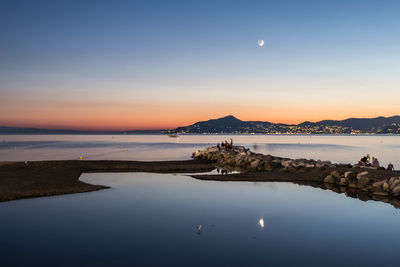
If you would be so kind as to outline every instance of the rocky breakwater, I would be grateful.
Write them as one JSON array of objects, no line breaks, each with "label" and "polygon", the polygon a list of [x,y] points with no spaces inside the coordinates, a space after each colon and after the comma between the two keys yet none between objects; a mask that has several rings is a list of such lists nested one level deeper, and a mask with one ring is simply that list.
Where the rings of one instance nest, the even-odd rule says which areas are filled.
[{"label": "rocky breakwater", "polygon": [[326,183],[339,185],[341,187],[347,187],[352,189],[356,189],[362,192],[376,196],[389,197],[400,198],[400,176],[387,177],[377,177],[373,178],[369,171],[347,171],[342,174],[334,169],[331,174],[325,177],[323,181]]},{"label": "rocky breakwater", "polygon": [[[400,198],[400,173],[374,169],[357,168],[349,164],[334,164],[329,161],[325,161],[309,159],[294,159],[278,157],[253,152],[242,146],[233,146],[232,149],[227,150],[217,147],[210,147],[194,152],[192,156],[195,159],[200,159],[214,161],[220,168],[226,168],[239,169],[248,180],[251,180],[244,174],[253,173],[258,173],[254,176],[259,180],[269,181],[269,180],[316,182],[320,182],[326,184],[328,189],[333,186],[347,190],[355,191],[374,196],[389,197]],[[264,173],[263,179],[260,178],[260,172]],[[274,178],[270,179],[268,173]],[[280,172],[283,175],[275,175]],[[236,180],[240,179],[240,174]]]},{"label": "rocky breakwater", "polygon": [[325,161],[308,159],[294,159],[278,157],[270,155],[266,155],[258,153],[255,153],[242,146],[233,146],[233,148],[229,150],[221,149],[217,147],[210,147],[194,152],[192,156],[195,159],[201,159],[215,161],[220,167],[237,167],[244,171],[270,171],[274,170],[287,171],[298,171],[304,168],[335,168],[338,166],[348,166],[350,165],[333,164],[329,161]]}]

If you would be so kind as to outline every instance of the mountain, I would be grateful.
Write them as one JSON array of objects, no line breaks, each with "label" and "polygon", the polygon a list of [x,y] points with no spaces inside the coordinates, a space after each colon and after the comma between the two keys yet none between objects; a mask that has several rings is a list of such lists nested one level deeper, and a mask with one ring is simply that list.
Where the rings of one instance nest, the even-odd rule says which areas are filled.
[{"label": "mountain", "polygon": [[259,128],[263,132],[262,130],[272,124],[270,122],[252,121],[242,121],[231,115],[217,119],[212,119],[205,121],[198,122],[192,125],[181,127],[176,128],[174,131],[179,133],[183,132],[190,133],[228,133],[239,132],[241,133],[248,132],[249,129],[252,129],[257,132]]},{"label": "mountain", "polygon": [[267,121],[243,121],[231,115],[220,118],[197,122],[191,125],[181,127],[171,130],[145,130],[123,131],[84,131],[64,129],[16,128],[18,127],[0,127],[0,134],[111,134],[115,135],[122,134],[149,134],[172,133],[191,133],[195,134],[212,133],[227,133],[248,134],[252,133],[269,134],[400,134],[400,116],[368,118],[353,118],[342,120],[324,120],[317,122],[304,122],[297,125],[292,125],[276,123],[272,123]]},{"label": "mountain", "polygon": [[400,124],[400,116],[384,117],[381,117],[374,118],[351,118],[344,120],[340,121],[334,120],[325,120],[313,123],[311,122],[305,122],[298,125],[301,126],[309,126],[318,125],[335,126],[350,127],[356,130],[366,131],[375,130],[377,131],[382,130],[395,124]]},{"label": "mountain", "polygon": [[243,121],[231,115],[217,119],[212,119],[207,121],[203,121],[187,126],[177,128],[172,132],[181,133],[258,133],[275,134],[279,133],[290,134],[360,134],[364,133],[377,134],[400,134],[400,116],[369,118],[352,118],[340,121],[336,120],[325,120],[317,122],[304,122],[297,125],[292,125],[258,121]]}]

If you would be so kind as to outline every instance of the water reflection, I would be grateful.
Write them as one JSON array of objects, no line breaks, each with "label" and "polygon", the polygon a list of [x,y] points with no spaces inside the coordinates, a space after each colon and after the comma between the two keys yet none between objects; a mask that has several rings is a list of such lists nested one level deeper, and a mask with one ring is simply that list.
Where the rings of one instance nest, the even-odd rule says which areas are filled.
[{"label": "water reflection", "polygon": [[[27,265],[66,266],[180,266],[330,266],[395,266],[398,262],[398,250],[400,211],[380,202],[362,202],[328,190],[291,183],[218,182],[197,180],[180,175],[141,173],[83,174],[81,180],[90,183],[108,185],[111,189],[88,193],[29,199],[0,203],[0,237],[0,256],[4,266]],[[362,255],[385,255],[385,257],[366,257]],[[269,189],[274,183],[274,190]]]},{"label": "water reflection", "polygon": [[326,190],[330,190],[334,192],[339,194],[343,194],[347,197],[356,199],[360,200],[364,202],[371,201],[375,201],[387,203],[397,209],[400,209],[400,199],[393,198],[385,196],[374,195],[359,189],[342,186],[334,184],[327,183],[311,182],[292,182],[296,184],[309,186]]},{"label": "water reflection", "polygon": [[258,224],[260,228],[264,228],[264,219],[260,218],[262,219],[259,219]]}]

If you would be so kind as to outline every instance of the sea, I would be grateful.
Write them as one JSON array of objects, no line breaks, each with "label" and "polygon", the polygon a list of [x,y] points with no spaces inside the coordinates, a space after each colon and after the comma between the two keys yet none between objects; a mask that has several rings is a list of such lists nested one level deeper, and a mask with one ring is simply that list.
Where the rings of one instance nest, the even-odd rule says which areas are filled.
[{"label": "sea", "polygon": [[[185,174],[119,173],[85,173],[79,178],[83,182],[110,186],[110,189],[93,192],[18,200],[0,203],[0,255],[2,266],[216,266],[398,266],[398,245],[400,238],[400,210],[389,204],[372,200],[364,201],[319,188],[283,182],[226,182],[197,180]],[[0,138],[0,161],[62,160],[66,159],[97,160],[105,159],[153,161],[190,159],[193,151],[233,138],[234,144],[243,145],[256,152],[292,158],[306,158],[329,160],[335,163],[355,163],[367,153],[377,158],[383,166],[391,163],[400,168],[400,136],[384,136],[260,135],[181,135],[178,139],[161,135],[3,135]]]}]

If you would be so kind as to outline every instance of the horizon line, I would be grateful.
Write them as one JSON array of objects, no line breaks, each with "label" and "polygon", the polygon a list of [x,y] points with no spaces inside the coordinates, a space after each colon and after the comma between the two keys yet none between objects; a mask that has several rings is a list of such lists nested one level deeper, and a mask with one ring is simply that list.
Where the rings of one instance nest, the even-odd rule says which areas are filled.
[{"label": "horizon line", "polygon": [[[27,129],[44,130],[67,131],[95,132],[119,132],[144,131],[164,131],[175,130],[176,128],[185,127],[196,123],[201,122],[212,120],[216,120],[229,117],[233,117],[244,122],[259,121],[261,120],[241,120],[236,116],[232,114],[216,118],[212,118],[205,120],[201,120],[194,122],[191,124],[182,126],[178,126],[174,128],[153,128],[131,129],[118,129],[96,128],[82,128],[78,127],[58,126],[54,127],[50,126],[21,126],[23,125],[14,126],[5,124],[1,124],[0,128],[8,128]],[[297,125],[308,122],[313,123],[317,123],[323,121],[340,121],[352,119],[367,119],[388,118],[400,116],[400,115],[392,115],[392,116],[360,117],[351,117],[343,119],[326,119],[322,120],[314,121],[305,120],[299,123],[289,123],[273,122],[266,120],[261,122],[270,122],[274,124]]]}]

